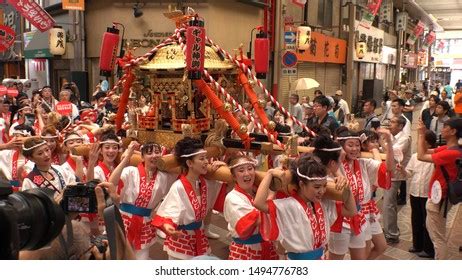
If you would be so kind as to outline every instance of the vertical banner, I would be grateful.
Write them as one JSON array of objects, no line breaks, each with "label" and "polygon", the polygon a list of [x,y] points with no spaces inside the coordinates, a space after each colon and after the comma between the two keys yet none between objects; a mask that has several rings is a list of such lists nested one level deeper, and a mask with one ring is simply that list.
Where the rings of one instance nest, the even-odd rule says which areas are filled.
[{"label": "vertical banner", "polygon": [[417,24],[414,29],[412,35],[411,33],[409,37],[407,40],[407,44],[414,45],[416,40],[422,35],[424,31],[425,25],[422,21],[419,20]]},{"label": "vertical banner", "polygon": [[14,30],[7,26],[1,25],[0,26],[0,52],[3,52],[10,48],[11,46],[14,42],[15,37],[15,33]]},{"label": "vertical banner", "polygon": [[367,12],[363,14],[363,16],[360,23],[361,26],[366,28],[369,29],[372,25],[373,22],[382,2],[382,0],[369,0],[368,3],[367,8]]},{"label": "vertical banner", "polygon": [[85,9],[85,1],[83,0],[62,0],[62,9],[65,10],[77,10],[84,11]]},{"label": "vertical banner", "polygon": [[33,25],[42,32],[46,31],[53,27],[55,22],[53,18],[40,6],[33,0],[7,0],[17,11]]},{"label": "vertical banner", "polygon": [[431,31],[426,34],[423,44],[422,49],[426,50],[430,46],[434,43],[436,39],[436,35],[434,31]]}]

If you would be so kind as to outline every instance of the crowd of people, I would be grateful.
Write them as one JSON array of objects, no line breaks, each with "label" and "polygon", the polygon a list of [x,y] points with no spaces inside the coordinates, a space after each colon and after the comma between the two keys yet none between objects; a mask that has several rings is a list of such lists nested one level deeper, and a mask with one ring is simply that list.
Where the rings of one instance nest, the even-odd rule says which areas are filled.
[{"label": "crowd of people", "polygon": [[[415,104],[413,92],[405,89],[402,94],[391,89],[381,115],[376,115],[377,101],[368,99],[363,102],[364,124],[353,117],[340,89],[331,97],[316,89],[313,101],[295,94],[290,95],[289,110],[293,116],[315,133],[314,137],[268,102],[264,112],[276,124],[275,129],[281,135],[299,135],[299,144],[314,147],[313,152],[284,160],[282,155],[270,155],[264,168],[261,154],[245,151],[229,153],[220,158],[209,159],[202,140],[187,137],[177,142],[171,152],[162,143],[148,142],[140,144],[134,140],[123,146],[126,136],[123,130],[115,131],[110,114],[118,110],[118,98],[107,98],[106,93],[98,88],[93,96],[92,104],[81,103],[76,85],[66,83],[56,96],[48,85],[33,93],[31,98],[21,92],[17,97],[5,96],[0,100],[0,175],[9,181],[16,192],[36,188],[49,188],[61,195],[66,187],[97,178],[116,201],[122,214],[127,241],[137,259],[148,259],[157,254],[151,250],[154,242],[164,239],[163,248],[170,259],[190,259],[213,254],[208,238],[230,238],[229,259],[289,259],[293,260],[344,259],[346,254],[357,260],[375,259],[386,250],[388,244],[399,243],[398,205],[406,203],[408,188],[412,213],[413,247],[408,250],[426,258],[447,259],[446,212],[447,181],[441,170],[445,168],[451,181],[457,174],[456,159],[462,157],[462,121],[458,107],[461,102],[460,91],[453,93],[454,103],[445,91],[431,93],[419,117],[416,153],[412,154],[411,126]],[[85,229],[82,234],[89,236],[104,233],[104,225],[96,214],[81,213],[75,220]],[[228,225],[228,236],[220,236],[209,229],[212,211],[221,212]],[[172,153],[181,168],[164,171],[158,169],[158,158]],[[229,168],[234,184],[229,184],[209,177],[223,166]],[[137,114],[144,114],[150,110],[146,97],[142,96],[139,101]],[[291,187],[275,189],[274,182],[277,177]],[[75,151],[84,144],[91,146],[83,156]],[[137,154],[142,161],[133,167],[130,160]],[[383,197],[382,206],[378,207],[377,195],[379,187]],[[258,127],[249,124],[249,132],[259,133]],[[258,178],[257,170],[265,170],[264,177]],[[238,111],[235,116],[244,121]],[[339,193],[336,197],[328,194]]]}]

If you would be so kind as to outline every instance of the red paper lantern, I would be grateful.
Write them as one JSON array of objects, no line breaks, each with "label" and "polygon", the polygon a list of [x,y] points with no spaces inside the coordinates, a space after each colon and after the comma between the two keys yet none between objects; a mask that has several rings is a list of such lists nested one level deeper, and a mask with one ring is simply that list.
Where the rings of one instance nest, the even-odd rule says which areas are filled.
[{"label": "red paper lantern", "polygon": [[100,53],[100,75],[105,76],[110,76],[112,73],[117,56],[117,51],[120,37],[119,34],[119,30],[113,25],[112,27],[108,27],[106,32],[104,33]]},{"label": "red paper lantern", "polygon": [[201,19],[195,18],[189,22],[189,26],[186,32],[186,67],[188,71],[188,78],[193,80],[197,80],[201,79],[202,71],[204,70],[205,50],[205,36],[206,34],[204,26],[204,21]]},{"label": "red paper lantern", "polygon": [[256,77],[259,79],[265,79],[269,68],[269,40],[266,33],[264,31],[260,31],[256,36],[254,47],[254,53],[255,67]]}]

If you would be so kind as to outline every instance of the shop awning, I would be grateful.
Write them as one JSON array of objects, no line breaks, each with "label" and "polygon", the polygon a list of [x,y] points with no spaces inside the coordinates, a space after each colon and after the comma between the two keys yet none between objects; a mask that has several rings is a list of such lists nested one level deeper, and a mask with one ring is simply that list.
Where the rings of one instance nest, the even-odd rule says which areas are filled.
[{"label": "shop awning", "polygon": [[50,53],[49,46],[49,32],[32,31],[24,33],[24,45],[25,43],[24,51],[24,55],[26,59],[41,58],[50,58],[54,56]]}]

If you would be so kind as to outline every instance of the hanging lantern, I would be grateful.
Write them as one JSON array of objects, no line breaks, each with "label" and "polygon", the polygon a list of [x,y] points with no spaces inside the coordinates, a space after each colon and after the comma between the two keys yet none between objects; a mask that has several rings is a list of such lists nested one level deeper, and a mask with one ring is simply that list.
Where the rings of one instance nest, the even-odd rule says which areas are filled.
[{"label": "hanging lantern", "polygon": [[103,35],[103,39],[100,52],[100,61],[99,65],[100,69],[100,75],[105,76],[111,76],[117,56],[117,52],[119,41],[119,30],[113,25],[112,27],[108,27],[106,32]]},{"label": "hanging lantern", "polygon": [[311,28],[308,26],[301,26],[297,27],[297,47],[299,51],[303,52],[309,49],[310,45],[311,32]]},{"label": "hanging lantern", "polygon": [[49,30],[49,45],[50,53],[54,55],[64,55],[66,48],[66,31],[62,28],[59,26],[55,26]]},{"label": "hanging lantern", "polygon": [[256,77],[259,79],[266,79],[266,74],[269,69],[269,40],[266,33],[261,30],[256,36],[254,47],[254,53],[255,67]]},{"label": "hanging lantern", "polygon": [[188,78],[192,80],[197,80],[201,79],[202,71],[204,70],[205,48],[205,36],[206,34],[204,26],[204,21],[198,18],[194,18],[193,20],[189,21],[189,26],[186,32],[186,68],[188,71]]},{"label": "hanging lantern", "polygon": [[358,59],[363,59],[366,53],[367,47],[366,43],[364,42],[357,42],[356,45],[356,55]]},{"label": "hanging lantern", "polygon": [[422,49],[426,49],[434,43],[436,39],[436,35],[434,31],[430,31],[430,32],[426,34],[422,48]]}]

